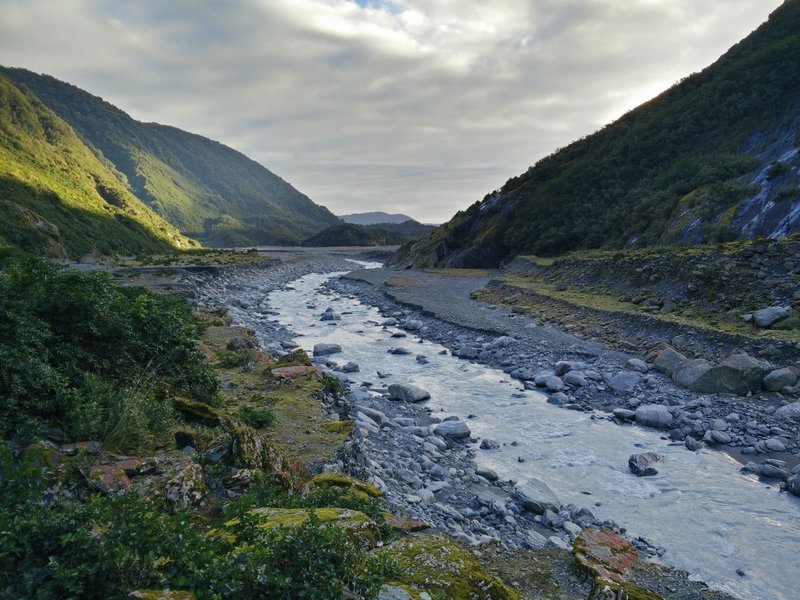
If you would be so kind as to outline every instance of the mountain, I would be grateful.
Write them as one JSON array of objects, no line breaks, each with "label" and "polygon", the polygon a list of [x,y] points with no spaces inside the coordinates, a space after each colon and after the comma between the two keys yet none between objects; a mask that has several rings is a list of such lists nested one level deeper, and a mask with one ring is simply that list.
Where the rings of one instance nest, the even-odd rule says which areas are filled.
[{"label": "mountain", "polygon": [[346,246],[378,246],[399,245],[409,241],[417,240],[433,230],[434,226],[421,224],[416,221],[410,219],[401,223],[381,223],[369,225],[359,225],[351,223],[346,223],[332,226],[302,242],[302,245],[312,247]]},{"label": "mountain", "polygon": [[125,176],[132,192],[183,232],[210,245],[295,244],[330,225],[341,223],[339,219],[264,167],[225,145],[169,126],[139,122],[111,104],[76,87],[46,75],[39,75],[23,69],[1,68],[1,72],[18,85],[26,87],[74,129],[83,140],[97,150]]},{"label": "mountain", "polygon": [[522,254],[550,256],[581,249],[708,243],[761,236],[778,238],[800,231],[799,147],[800,137],[800,0],[786,0],[761,27],[728,51],[715,64],[691,76],[597,132],[579,140],[545,158],[454,217],[422,241],[403,247],[394,258],[397,264],[424,266],[494,266],[509,257]]},{"label": "mountain", "polygon": [[362,225],[367,225],[389,223],[401,223],[414,220],[410,217],[403,214],[390,214],[380,211],[373,211],[375,212],[357,213],[345,215],[340,215],[340,219],[347,223]]},{"label": "mountain", "polygon": [[32,252],[54,256],[77,256],[91,252],[107,254],[116,253],[160,252],[198,244],[180,234],[178,230],[155,213],[129,191],[123,177],[109,162],[98,156],[82,142],[70,126],[44,105],[28,90],[17,86],[0,74],[0,246],[16,246]]}]

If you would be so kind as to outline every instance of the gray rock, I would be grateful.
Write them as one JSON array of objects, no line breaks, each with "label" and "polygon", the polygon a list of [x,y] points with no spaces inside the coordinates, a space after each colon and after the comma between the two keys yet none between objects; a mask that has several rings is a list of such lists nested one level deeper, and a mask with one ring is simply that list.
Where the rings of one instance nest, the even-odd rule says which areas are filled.
[{"label": "gray rock", "polygon": [[800,402],[795,402],[778,408],[774,413],[773,416],[779,419],[786,420],[791,420],[800,422]]},{"label": "gray rock", "polygon": [[548,545],[552,546],[559,549],[570,551],[570,546],[564,540],[557,536],[550,536],[547,541],[548,541]]},{"label": "gray rock", "polygon": [[623,408],[615,408],[612,412],[615,417],[622,420],[633,420],[635,416],[635,411]]},{"label": "gray rock", "polygon": [[763,360],[754,358],[744,353],[735,353],[728,356],[721,364],[715,365],[701,359],[680,363],[673,373],[673,380],[677,384],[699,393],[729,393],[743,395],[760,387],[762,380],[771,368],[768,362]]},{"label": "gray rock", "polygon": [[756,326],[760,328],[768,328],[776,323],[790,317],[790,309],[779,306],[774,306],[766,308],[753,312],[753,319]]},{"label": "gray rock", "polygon": [[525,544],[530,548],[534,550],[539,550],[543,549],[546,545],[548,540],[542,535],[535,531],[528,531],[526,535]]},{"label": "gray rock", "polygon": [[555,375],[551,375],[545,378],[544,384],[548,391],[553,392],[557,392],[562,391],[565,387],[564,381],[559,377]]},{"label": "gray rock", "polygon": [[759,473],[764,477],[778,479],[786,481],[788,474],[786,470],[776,466],[766,463],[759,466]]},{"label": "gray rock", "polygon": [[627,366],[634,371],[642,373],[646,373],[649,369],[648,365],[642,360],[637,358],[632,358],[627,361]]},{"label": "gray rock", "polygon": [[501,445],[496,441],[488,438],[484,438],[481,443],[480,446],[481,449],[488,450],[498,449]]},{"label": "gray rock", "polygon": [[637,373],[632,371],[622,371],[608,380],[607,383],[610,388],[618,392],[627,393],[631,392],[639,382],[641,376]]},{"label": "gray rock", "polygon": [[688,435],[685,439],[685,444],[686,448],[692,451],[696,451],[702,449],[705,444],[701,441],[696,439]]},{"label": "gray rock", "polygon": [[344,373],[350,373],[359,372],[360,369],[358,364],[354,362],[350,361],[344,365],[340,367],[340,371]]},{"label": "gray rock", "polygon": [[377,600],[413,600],[413,597],[408,592],[401,588],[396,586],[386,584],[382,586],[378,593]]},{"label": "gray rock", "polygon": [[339,321],[341,320],[341,316],[339,314],[332,312],[325,312],[320,319],[320,321]]},{"label": "gray rock", "polygon": [[478,349],[468,346],[462,346],[456,350],[456,356],[460,358],[472,360],[477,358],[478,354]]},{"label": "gray rock", "polygon": [[413,353],[409,350],[405,348],[401,347],[394,347],[387,350],[387,353],[394,355],[409,355]]},{"label": "gray rock", "polygon": [[637,423],[659,429],[665,429],[671,426],[673,418],[669,408],[663,405],[649,404],[638,406],[635,412],[635,419]]},{"label": "gray rock", "polygon": [[543,482],[535,478],[530,478],[525,483],[517,484],[514,496],[525,509],[536,514],[543,514],[545,510],[549,510],[556,511],[560,510],[561,503],[549,487]]},{"label": "gray rock", "polygon": [[471,433],[471,431],[464,421],[446,421],[439,424],[434,427],[434,432],[442,437],[454,439],[463,439],[469,437]]},{"label": "gray rock", "polygon": [[566,384],[576,387],[583,387],[587,385],[587,381],[582,371],[570,371],[564,375],[563,380]]},{"label": "gray rock", "polygon": [[716,444],[726,444],[732,441],[731,436],[727,432],[715,430],[708,430],[704,435],[703,440],[705,443],[713,445]]},{"label": "gray rock", "polygon": [[800,374],[800,369],[793,366],[783,368],[774,370],[767,374],[762,383],[763,387],[768,391],[777,392],[781,390],[785,387],[793,386],[797,381]]},{"label": "gray rock", "polygon": [[314,346],[313,351],[313,356],[324,356],[343,352],[340,344],[326,343],[319,343]]},{"label": "gray rock", "polygon": [[475,470],[476,475],[483,477],[489,481],[496,481],[500,478],[495,471],[489,468],[485,467],[480,467]]},{"label": "gray rock", "polygon": [[773,438],[768,439],[764,441],[764,445],[767,450],[774,452],[784,452],[786,449],[785,444],[778,438]]},{"label": "gray rock", "polygon": [[391,384],[388,388],[389,394],[391,399],[394,400],[413,403],[430,399],[430,394],[425,390],[414,385],[398,383],[399,384]]},{"label": "gray rock", "polygon": [[658,472],[656,468],[651,465],[663,461],[663,455],[652,452],[634,454],[629,457],[628,464],[630,471],[638,477],[651,476],[656,475]]},{"label": "gray rock", "polygon": [[653,367],[658,372],[672,376],[671,375],[678,364],[687,360],[685,356],[669,346],[658,354],[654,362]]},{"label": "gray rock", "polygon": [[793,475],[787,479],[787,487],[788,491],[797,496],[800,496],[800,473]]}]

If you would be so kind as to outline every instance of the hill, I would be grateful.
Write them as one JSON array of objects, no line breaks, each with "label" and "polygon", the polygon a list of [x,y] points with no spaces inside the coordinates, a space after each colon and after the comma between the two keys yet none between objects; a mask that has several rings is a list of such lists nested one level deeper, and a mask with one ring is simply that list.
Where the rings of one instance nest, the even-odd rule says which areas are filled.
[{"label": "hill", "polygon": [[89,252],[108,253],[157,252],[196,244],[180,234],[178,230],[152,211],[129,191],[122,175],[107,161],[95,155],[78,137],[70,126],[45,106],[29,91],[18,87],[0,74],[0,246],[17,246],[32,252],[54,256],[78,256]]},{"label": "hill", "polygon": [[340,222],[338,218],[261,165],[223,144],[169,126],[139,122],[111,104],[76,87],[46,75],[39,75],[23,69],[1,68],[8,78],[32,91],[41,101],[73,127],[80,137],[96,149],[126,177],[132,192],[147,203],[150,207],[185,233],[210,245],[295,244],[326,227]]},{"label": "hill", "polygon": [[800,190],[798,184],[800,113],[800,0],[787,0],[763,25],[702,72],[693,75],[599,131],[581,139],[543,159],[449,221],[424,240],[400,250],[396,262],[421,266],[494,266],[508,257],[523,254],[550,256],[581,249],[637,247],[676,244],[697,244],[763,236],[778,238],[800,230]]},{"label": "hill", "polygon": [[382,223],[367,225],[359,225],[351,223],[346,223],[332,226],[302,242],[302,246],[312,247],[347,246],[379,246],[398,245],[419,239],[433,230],[435,226],[423,225],[411,219],[401,223]]},{"label": "hill", "polygon": [[373,211],[375,212],[356,213],[345,215],[340,215],[340,219],[347,223],[362,225],[368,225],[388,223],[401,223],[414,220],[410,217],[403,214],[390,214],[380,211]]}]

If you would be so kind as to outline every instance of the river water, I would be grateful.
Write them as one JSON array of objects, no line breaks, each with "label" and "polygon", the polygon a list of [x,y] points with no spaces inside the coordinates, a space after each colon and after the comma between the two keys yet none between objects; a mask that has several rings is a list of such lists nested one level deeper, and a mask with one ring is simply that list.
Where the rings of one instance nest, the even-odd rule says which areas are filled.
[{"label": "river water", "polygon": [[[739,464],[723,453],[705,449],[696,454],[662,439],[657,431],[635,426],[620,426],[602,418],[549,405],[543,395],[529,391],[501,371],[439,353],[443,347],[410,334],[405,338],[390,338],[397,329],[378,326],[383,319],[377,310],[354,299],[321,293],[319,287],[336,273],[308,275],[269,295],[268,302],[279,314],[278,321],[297,334],[296,342],[309,352],[319,342],[339,343],[345,351],[330,358],[342,363],[352,360],[361,366],[352,379],[386,385],[394,382],[415,384],[431,392],[430,408],[438,415],[476,416],[468,421],[474,436],[494,439],[502,445],[497,451],[478,451],[478,463],[492,468],[503,478],[521,482],[532,477],[546,481],[562,502],[589,507],[600,520],[610,519],[626,527],[630,535],[644,537],[667,550],[662,561],[696,576],[714,587],[744,598],[791,600],[800,597],[800,499],[739,473]],[[627,458],[634,452],[657,451],[666,457],[655,477],[637,478],[628,471]],[[339,322],[320,322],[320,314],[330,306],[343,317]],[[387,354],[390,347],[407,347],[412,355]],[[426,355],[429,364],[417,364],[415,355]],[[376,371],[392,374],[379,381]],[[246,324],[258,329],[258,320]]]}]

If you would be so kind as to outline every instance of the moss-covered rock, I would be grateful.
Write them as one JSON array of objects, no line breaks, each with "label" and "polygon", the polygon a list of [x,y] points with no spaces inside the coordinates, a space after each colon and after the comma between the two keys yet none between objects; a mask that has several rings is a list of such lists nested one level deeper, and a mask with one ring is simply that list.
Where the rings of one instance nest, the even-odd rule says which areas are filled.
[{"label": "moss-covered rock", "polygon": [[[369,517],[360,511],[338,508],[320,508],[313,511],[321,524],[330,523],[342,528],[347,532],[352,541],[363,547],[371,548],[375,546],[380,538],[379,528]],[[258,521],[256,527],[263,530],[268,531],[278,528],[295,528],[307,522],[309,518],[309,511],[305,509],[259,508],[251,511],[251,514],[256,516]]]},{"label": "moss-covered rock", "polygon": [[471,553],[444,537],[432,535],[419,535],[396,541],[376,552],[387,555],[397,561],[402,574],[392,584],[427,593],[433,597],[444,597],[450,600],[521,600],[520,594],[486,571]]},{"label": "moss-covered rock", "polygon": [[293,366],[285,366],[271,369],[271,375],[276,379],[289,379],[303,375],[317,375],[321,372],[318,367],[311,365],[295,365]]},{"label": "moss-covered rock", "polygon": [[225,413],[205,403],[197,402],[183,396],[179,396],[172,399],[173,407],[186,419],[190,421],[199,421],[207,425],[216,426],[220,425],[226,417]]},{"label": "moss-covered rock", "polygon": [[200,504],[207,495],[209,491],[205,481],[204,472],[200,464],[191,462],[183,468],[165,484],[164,491],[166,498],[177,506],[183,508],[193,505]]},{"label": "moss-covered rock", "polygon": [[336,487],[355,490],[364,494],[369,497],[375,498],[382,497],[383,493],[374,485],[366,483],[348,475],[340,473],[325,473],[314,476],[306,486],[306,492],[320,486],[325,486]]}]

